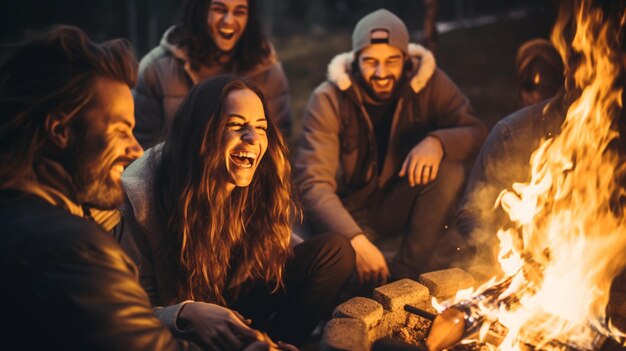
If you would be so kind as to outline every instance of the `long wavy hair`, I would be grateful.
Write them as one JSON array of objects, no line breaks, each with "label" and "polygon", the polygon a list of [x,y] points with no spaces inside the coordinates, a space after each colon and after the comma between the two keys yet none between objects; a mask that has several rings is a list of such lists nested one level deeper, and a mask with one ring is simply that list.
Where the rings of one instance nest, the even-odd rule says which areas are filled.
[{"label": "long wavy hair", "polygon": [[230,75],[220,75],[196,86],[191,90],[176,114],[171,131],[162,148],[160,159],[154,158],[156,170],[153,191],[161,224],[166,233],[163,245],[170,251],[165,255],[176,271],[175,280],[178,299],[193,299],[226,304],[222,291],[226,288],[237,287],[249,279],[262,279],[275,290],[281,287],[285,262],[291,253],[290,240],[292,222],[298,211],[292,200],[292,185],[285,141],[268,115],[268,149],[259,164],[249,187],[236,187],[229,195],[227,187],[225,152],[220,142],[226,129],[225,103],[230,92],[241,89],[250,89],[259,96],[266,112],[265,100],[259,88],[246,79]]},{"label": "long wavy hair", "polygon": [[[218,60],[221,52],[209,34],[209,30],[207,22],[207,16],[212,0],[186,0],[183,5],[176,29],[168,39],[187,50],[191,65],[195,69],[200,65],[221,65]],[[232,72],[246,72],[268,58],[271,53],[271,46],[262,29],[259,19],[258,8],[256,0],[248,0],[248,18],[246,27],[241,37],[235,46],[231,61],[227,65],[227,69]]]}]

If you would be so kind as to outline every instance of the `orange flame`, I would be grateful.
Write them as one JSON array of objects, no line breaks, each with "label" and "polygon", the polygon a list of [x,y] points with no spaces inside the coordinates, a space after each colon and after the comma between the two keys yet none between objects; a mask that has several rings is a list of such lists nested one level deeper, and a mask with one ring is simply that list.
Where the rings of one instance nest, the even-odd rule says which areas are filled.
[{"label": "orange flame", "polygon": [[[569,67],[573,74],[573,89],[580,92],[578,97],[569,107],[559,135],[543,141],[531,158],[531,180],[527,183],[514,183],[511,190],[504,190],[498,200],[517,228],[499,231],[500,248],[499,261],[505,277],[498,282],[512,277],[510,287],[499,296],[500,301],[506,297],[515,296],[515,307],[508,304],[482,306],[488,321],[480,331],[481,338],[486,334],[485,326],[497,320],[509,330],[499,348],[505,350],[521,350],[525,343],[530,343],[538,349],[562,349],[563,345],[554,341],[572,343],[580,348],[592,348],[599,335],[618,337],[623,336],[607,324],[605,314],[611,282],[626,266],[626,220],[622,215],[622,209],[615,210],[615,195],[623,191],[614,176],[622,171],[617,154],[608,146],[618,135],[613,123],[622,107],[622,90],[616,80],[620,73],[621,63],[613,47],[618,35],[601,10],[590,5],[588,1],[575,1],[574,7],[576,33],[569,47],[562,35],[569,23],[561,17],[555,26],[552,39],[567,63],[573,54],[579,60],[576,67]],[[481,291],[497,282],[491,281],[477,291]],[[624,12],[621,24],[626,22]]]}]

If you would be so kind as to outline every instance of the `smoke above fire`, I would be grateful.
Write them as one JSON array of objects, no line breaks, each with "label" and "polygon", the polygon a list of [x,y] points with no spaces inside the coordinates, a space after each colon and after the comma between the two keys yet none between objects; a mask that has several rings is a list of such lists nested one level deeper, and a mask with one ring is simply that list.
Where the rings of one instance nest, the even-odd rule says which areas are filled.
[{"label": "smoke above fire", "polygon": [[483,338],[491,324],[498,323],[509,330],[497,348],[507,350],[518,350],[529,344],[538,349],[562,349],[566,346],[581,349],[592,349],[599,336],[618,338],[623,336],[607,319],[606,312],[612,280],[626,268],[626,217],[624,213],[624,166],[620,160],[617,144],[619,133],[617,126],[622,110],[623,68],[620,33],[626,22],[625,6],[594,4],[590,1],[566,1],[553,30],[552,40],[566,63],[566,90],[562,99],[565,118],[558,134],[542,141],[530,158],[530,181],[523,183],[514,183],[500,193],[497,203],[509,217],[512,225],[500,229],[497,234],[499,241],[498,258],[500,274],[476,291],[463,292],[443,307],[471,299],[483,298],[489,288],[506,282],[506,289],[487,303],[476,304],[487,321],[481,330]]}]

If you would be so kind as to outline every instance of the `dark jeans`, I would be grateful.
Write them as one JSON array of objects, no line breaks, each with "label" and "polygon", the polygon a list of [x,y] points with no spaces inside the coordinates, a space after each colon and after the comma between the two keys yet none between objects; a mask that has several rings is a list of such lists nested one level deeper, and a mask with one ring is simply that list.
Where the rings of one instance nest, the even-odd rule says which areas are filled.
[{"label": "dark jeans", "polygon": [[465,251],[461,238],[454,226],[453,215],[463,190],[467,175],[466,167],[462,163],[445,161],[441,165],[436,179],[429,184],[410,187],[406,177],[393,179],[386,187],[379,192],[368,210],[355,214],[355,218],[373,241],[392,235],[403,235],[403,242],[390,267],[393,278],[415,278],[424,272],[445,268]]},{"label": "dark jeans", "polygon": [[243,288],[241,293],[235,299],[228,299],[229,307],[241,313],[244,317],[253,319],[253,327],[267,332],[274,341],[280,340],[296,345],[300,345],[307,341],[312,331],[322,318],[328,317],[336,305],[337,295],[349,278],[354,268],[355,254],[348,240],[338,235],[331,234],[313,237],[294,247],[294,254],[287,263],[284,282],[285,288],[275,292],[270,291],[264,282],[253,282]]}]

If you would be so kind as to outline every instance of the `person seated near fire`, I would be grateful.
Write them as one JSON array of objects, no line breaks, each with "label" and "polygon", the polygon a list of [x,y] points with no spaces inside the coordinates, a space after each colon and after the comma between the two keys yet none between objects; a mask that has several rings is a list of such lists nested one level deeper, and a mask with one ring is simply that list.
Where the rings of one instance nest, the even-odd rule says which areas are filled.
[{"label": "person seated near fire", "polygon": [[[150,149],[124,172],[122,180],[128,199],[122,208],[121,243],[140,268],[140,279],[160,317],[176,335],[188,338],[195,333],[194,343],[216,350],[240,349],[239,333],[231,327],[250,317],[251,326],[267,332],[272,339],[299,345],[305,342],[318,322],[331,312],[339,291],[354,271],[354,251],[346,239],[334,235],[322,236],[294,245],[290,228],[299,211],[293,203],[290,168],[284,139],[269,113],[264,96],[258,86],[247,79],[229,75],[219,75],[195,86],[184,100],[173,121],[169,135],[164,142]],[[222,332],[224,336],[215,340],[215,332]]]},{"label": "person seated near fire", "polygon": [[[572,45],[574,31],[575,14],[570,13],[569,3],[563,3],[559,20],[564,22],[560,31],[553,33],[553,39],[558,38],[564,48],[558,55],[563,55],[564,71],[564,84],[555,97],[524,108],[504,118],[494,126],[478,156],[471,173],[467,187],[457,213],[457,225],[462,234],[470,238],[477,251],[472,264],[480,264],[486,267],[492,266],[493,273],[497,272],[498,263],[495,250],[498,246],[496,234],[500,228],[509,228],[514,225],[505,211],[496,203],[502,191],[511,188],[513,183],[527,183],[531,176],[531,156],[543,141],[553,139],[560,134],[569,108],[581,95],[583,87],[577,85],[575,74],[580,63],[581,51]],[[622,16],[626,13],[626,1],[621,0],[613,2],[589,1],[589,8],[601,9],[609,40],[607,55],[620,71],[613,76],[615,89],[622,89],[622,102],[626,96],[626,34]],[[626,314],[623,307],[626,302],[626,271],[613,280],[607,313],[612,323],[622,331],[626,331]],[[620,136],[611,141],[605,150],[597,150],[598,154],[613,153],[619,158],[618,164],[626,164],[626,112],[620,105],[619,109],[607,110],[614,122],[614,129]],[[626,185],[626,172],[619,166],[614,174],[616,184],[620,189],[611,195],[609,208],[622,216],[626,203],[624,192]],[[586,206],[583,202],[577,206]]]},{"label": "person seated near fire", "polygon": [[0,279],[2,283],[0,294],[6,319],[1,332],[4,350],[176,350],[174,339],[153,313],[147,296],[137,280],[137,268],[115,240],[89,219],[89,207],[106,210],[118,207],[125,198],[120,179],[124,167],[142,154],[143,150],[132,135],[134,117],[131,90],[136,78],[137,64],[129,44],[121,39],[95,44],[78,27],[58,26],[30,36],[21,43],[4,46],[0,60],[0,195]]},{"label": "person seated near fire", "polygon": [[[499,121],[491,131],[475,163],[463,198],[457,214],[457,225],[463,236],[491,242],[496,239],[495,232],[505,224],[506,215],[501,207],[494,207],[495,202],[501,191],[515,182],[528,181],[530,176],[529,163],[531,153],[538,147],[541,140],[550,138],[557,134],[564,119],[563,112],[564,67],[562,58],[552,43],[544,39],[533,39],[522,44],[518,50],[516,58],[516,73],[519,86],[519,97],[524,107],[533,106],[527,109],[523,109]],[[488,245],[478,244],[480,261],[484,263],[495,263],[492,250],[483,251]]]},{"label": "person seated near fire", "polygon": [[409,35],[406,26],[397,16],[386,10],[380,9],[362,18],[355,27],[352,38],[352,51],[336,56],[328,66],[328,80],[315,89],[305,109],[302,136],[295,160],[295,179],[300,190],[307,223],[311,225],[314,232],[334,232],[349,239],[356,253],[358,279],[368,287],[384,283],[390,275],[387,263],[381,251],[375,244],[377,239],[393,234],[402,234],[405,240],[391,264],[393,278],[417,277],[422,272],[445,267],[449,262],[435,262],[435,249],[451,242],[453,230],[447,229],[466,180],[465,162],[470,160],[478,151],[487,133],[483,123],[477,119],[467,98],[442,70],[437,68],[433,55],[421,46],[409,43]]},{"label": "person seated near fire", "polygon": [[289,135],[291,123],[290,101],[287,80],[281,64],[270,42],[263,33],[259,18],[259,9],[256,0],[186,0],[181,8],[181,13],[177,24],[166,31],[159,45],[147,54],[141,61],[137,86],[134,91],[137,125],[134,132],[141,145],[147,149],[160,141],[166,136],[175,113],[182,100],[192,87],[206,79],[220,74],[229,73],[246,77],[256,83],[262,90],[267,99],[268,113],[285,135]]},{"label": "person seated near fire", "polygon": [[545,39],[540,38],[530,40],[522,44],[518,49],[515,62],[516,74],[519,89],[518,94],[523,107],[539,103],[555,96],[559,91],[563,89],[564,77],[564,69],[561,57],[552,43]]},{"label": "person seated near fire", "polygon": [[541,140],[551,138],[557,134],[563,121],[564,67],[560,54],[549,40],[542,39],[533,39],[522,44],[518,50],[515,63],[520,101],[525,108],[499,121],[492,129],[474,164],[465,193],[457,213],[457,226],[463,236],[480,241],[487,240],[490,244],[483,243],[474,245],[481,263],[496,264],[493,250],[482,250],[495,244],[497,230],[506,224],[506,215],[501,207],[493,207],[501,191],[515,182],[528,181],[530,176],[529,162],[531,153],[539,146]]}]

